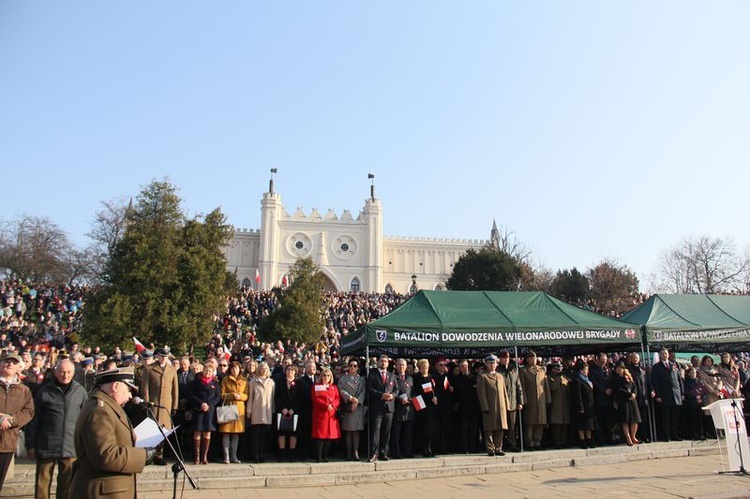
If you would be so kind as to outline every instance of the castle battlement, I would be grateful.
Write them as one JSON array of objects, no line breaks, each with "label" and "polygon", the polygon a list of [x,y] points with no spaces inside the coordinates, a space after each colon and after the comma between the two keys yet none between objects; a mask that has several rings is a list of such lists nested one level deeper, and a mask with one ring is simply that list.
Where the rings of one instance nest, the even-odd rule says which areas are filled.
[{"label": "castle battlement", "polygon": [[448,244],[471,245],[482,245],[487,244],[487,240],[475,239],[440,238],[436,237],[422,237],[400,236],[384,236],[384,241],[401,242],[426,243],[441,243]]},{"label": "castle battlement", "polygon": [[234,228],[235,234],[238,235],[260,235],[260,229],[237,228]]},{"label": "castle battlement", "polygon": [[356,219],[352,215],[350,210],[344,210],[339,217],[333,208],[329,209],[323,217],[317,208],[312,208],[309,215],[307,215],[302,207],[297,207],[293,214],[289,215],[285,208],[282,208],[282,214],[281,219],[286,220],[304,222],[317,222],[349,224],[353,222],[360,222],[362,219],[362,211],[359,212]]}]

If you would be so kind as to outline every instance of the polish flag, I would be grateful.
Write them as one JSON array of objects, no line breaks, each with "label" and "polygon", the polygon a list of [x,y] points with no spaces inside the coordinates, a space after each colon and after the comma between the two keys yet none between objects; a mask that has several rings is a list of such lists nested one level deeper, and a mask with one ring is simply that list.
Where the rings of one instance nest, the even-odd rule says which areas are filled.
[{"label": "polish flag", "polygon": [[421,385],[424,393],[431,393],[433,390],[432,384],[429,382]]},{"label": "polish flag", "polygon": [[288,279],[286,275],[284,275],[282,279],[282,283],[281,283],[284,288],[288,286]]},{"label": "polish flag", "polygon": [[418,396],[412,399],[412,403],[417,411],[420,411],[426,408],[426,404],[422,396],[418,394]]},{"label": "polish flag", "polygon": [[261,280],[260,274],[258,269],[256,269],[256,271],[255,280],[257,284],[260,284]]},{"label": "polish flag", "polygon": [[146,348],[137,338],[133,337],[133,339],[135,346],[136,352],[140,354],[142,351],[146,350]]}]

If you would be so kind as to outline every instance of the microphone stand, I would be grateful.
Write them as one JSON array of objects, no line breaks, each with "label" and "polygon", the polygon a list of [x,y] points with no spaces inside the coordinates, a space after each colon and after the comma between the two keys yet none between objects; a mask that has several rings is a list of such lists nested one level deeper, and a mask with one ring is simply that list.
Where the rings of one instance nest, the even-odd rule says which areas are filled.
[{"label": "microphone stand", "polygon": [[[197,485],[187,470],[183,459],[177,452],[171,441],[169,439],[154,414],[150,406],[146,405],[147,416],[154,420],[161,434],[175,457],[176,461],[171,468],[173,475],[173,499],[177,499],[177,479],[180,472],[184,471],[185,475],[193,489],[198,489]],[[154,406],[156,407],[163,408],[160,406]]]},{"label": "microphone stand", "polygon": [[737,415],[738,409],[738,405],[732,391],[726,390],[729,392],[729,396],[732,402],[731,403],[736,432],[736,444],[740,460],[740,466],[738,470],[726,471],[719,472],[721,474],[744,475],[750,475],[750,473],[745,469],[740,438],[740,431],[739,420]]}]

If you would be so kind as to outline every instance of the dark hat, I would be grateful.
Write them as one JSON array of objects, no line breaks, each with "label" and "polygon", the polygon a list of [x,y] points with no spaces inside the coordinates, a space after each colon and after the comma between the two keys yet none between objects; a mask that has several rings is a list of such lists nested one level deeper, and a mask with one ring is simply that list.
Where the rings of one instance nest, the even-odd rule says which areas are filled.
[{"label": "dark hat", "polygon": [[509,358],[510,356],[510,352],[506,351],[503,351],[499,352],[499,357],[502,358]]},{"label": "dark hat", "polygon": [[498,361],[498,357],[493,354],[488,354],[484,359],[485,362],[496,362]]},{"label": "dark hat", "polygon": [[16,362],[17,363],[21,363],[22,359],[18,354],[14,353],[6,353],[0,360],[1,361],[12,360]]},{"label": "dark hat", "polygon": [[151,358],[154,354],[155,353],[149,350],[145,350],[139,355],[143,358]]},{"label": "dark hat", "polygon": [[132,391],[137,391],[138,387],[135,383],[135,376],[132,368],[117,368],[100,372],[95,375],[95,386],[101,386],[105,384],[119,381],[128,385]]},{"label": "dark hat", "polygon": [[169,349],[165,348],[159,348],[154,351],[153,355],[156,356],[161,356],[168,357],[170,353]]},{"label": "dark hat", "polygon": [[86,357],[81,361],[81,365],[85,366],[87,365],[91,365],[94,363],[94,359],[91,357]]},{"label": "dark hat", "polygon": [[617,367],[621,367],[625,368],[626,366],[625,362],[623,360],[619,360],[615,365],[614,367],[617,368]]}]

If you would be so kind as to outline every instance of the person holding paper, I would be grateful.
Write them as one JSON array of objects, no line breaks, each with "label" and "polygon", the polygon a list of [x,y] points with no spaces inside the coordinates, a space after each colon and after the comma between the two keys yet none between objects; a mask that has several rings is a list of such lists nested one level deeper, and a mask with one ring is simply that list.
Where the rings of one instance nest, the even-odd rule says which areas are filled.
[{"label": "person holding paper", "polygon": [[278,438],[279,460],[291,461],[295,453],[297,442],[297,433],[296,429],[298,418],[298,409],[300,402],[300,385],[296,379],[297,371],[297,367],[291,364],[285,367],[285,377],[282,379],[277,379],[274,395],[274,402],[276,413],[277,430]]},{"label": "person holding paper", "polygon": [[155,448],[136,448],[133,428],[122,407],[132,396],[132,392],[137,390],[133,368],[116,368],[96,374],[94,391],[84,405],[77,421],[75,431],[75,446],[77,458],[74,468],[70,494],[71,498],[118,497],[136,497],[136,476],[155,458]]},{"label": "person holding paper", "polygon": [[316,462],[328,462],[328,454],[330,447],[330,441],[341,438],[341,430],[337,412],[340,405],[341,396],[337,387],[334,383],[332,371],[325,366],[321,371],[319,381],[312,388],[311,394],[312,400],[312,429],[311,436],[315,444]]},{"label": "person holding paper", "polygon": [[477,377],[477,395],[482,413],[482,418],[486,450],[489,456],[504,456],[502,449],[504,431],[508,429],[507,414],[509,403],[503,376],[497,372],[498,359],[495,355],[491,354],[484,358],[486,372]]},{"label": "person holding paper", "polygon": [[361,460],[358,453],[359,447],[359,432],[364,430],[364,410],[363,406],[366,395],[365,379],[359,375],[359,364],[356,358],[351,358],[348,363],[348,368],[347,373],[342,375],[338,381],[338,386],[342,401],[346,405],[342,406],[343,418],[341,422],[341,428],[345,437],[347,452],[347,460],[356,461]]},{"label": "person holding paper", "polygon": [[438,401],[434,391],[435,381],[430,374],[430,365],[428,359],[420,359],[417,364],[418,372],[413,375],[414,387],[414,405],[417,412],[416,417],[416,424],[422,444],[424,457],[434,457],[433,445],[439,438],[439,427],[437,407]]}]

